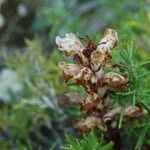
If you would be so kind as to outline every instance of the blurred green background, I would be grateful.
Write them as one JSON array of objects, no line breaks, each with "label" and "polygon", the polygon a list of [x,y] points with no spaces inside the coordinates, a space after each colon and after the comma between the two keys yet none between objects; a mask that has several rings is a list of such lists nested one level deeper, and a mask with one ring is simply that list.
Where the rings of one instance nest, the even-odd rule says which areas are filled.
[{"label": "blurred green background", "polygon": [[[43,149],[47,150],[58,149],[63,145],[65,134],[76,134],[72,127],[71,120],[74,116],[80,116],[78,110],[62,106],[59,103],[59,96],[65,92],[72,91],[84,92],[81,89],[73,86],[67,87],[63,84],[61,71],[58,68],[57,64],[64,59],[62,55],[56,48],[54,40],[56,35],[64,36],[66,32],[72,32],[82,37],[82,36],[87,35],[97,42],[105,28],[109,27],[115,29],[118,33],[121,46],[126,44],[125,42],[133,41],[138,49],[139,60],[148,60],[150,56],[150,0],[75,0],[0,0],[0,149],[5,150],[9,149],[14,150],[34,149],[38,150]],[[150,66],[146,66],[149,70]]]}]

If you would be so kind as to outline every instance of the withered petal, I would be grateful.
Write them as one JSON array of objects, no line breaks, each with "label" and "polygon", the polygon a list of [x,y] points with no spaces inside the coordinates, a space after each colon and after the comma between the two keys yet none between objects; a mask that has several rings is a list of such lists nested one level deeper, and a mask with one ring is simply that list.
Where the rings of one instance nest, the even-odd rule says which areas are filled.
[{"label": "withered petal", "polygon": [[91,55],[91,58],[92,62],[99,63],[101,64],[105,58],[105,53],[97,50],[95,51],[93,51]]},{"label": "withered petal", "polygon": [[125,116],[129,118],[137,118],[145,115],[146,113],[147,115],[147,111],[146,110],[141,108],[137,106],[133,106],[132,105],[128,106],[126,109],[125,107],[124,114]]},{"label": "withered petal", "polygon": [[102,121],[99,117],[93,116],[88,116],[88,117],[80,121],[74,125],[76,128],[82,132],[87,132],[91,130],[92,128],[96,127],[103,131],[107,131],[107,127]]},{"label": "withered petal", "polygon": [[89,66],[89,62],[87,58],[85,57],[81,51],[77,51],[79,52],[76,52],[74,56],[74,60],[75,64],[82,66],[87,67]]},{"label": "withered petal", "polygon": [[97,50],[100,51],[106,51],[110,53],[113,48],[117,45],[118,41],[118,39],[117,32],[113,30],[108,28],[105,32],[104,36],[100,41],[98,47],[97,45]]},{"label": "withered petal", "polygon": [[99,104],[102,102],[99,96],[95,93],[90,95],[89,95],[82,104],[81,107],[82,105],[81,110],[85,111],[89,113],[92,113],[98,109],[99,109]]},{"label": "withered petal", "polygon": [[62,96],[61,97],[61,103],[66,104],[76,104],[78,105],[82,104],[83,100],[84,101],[86,97],[78,93],[66,93]]},{"label": "withered petal", "polygon": [[92,71],[88,68],[87,67],[83,67],[78,73],[78,75],[77,73],[74,77],[75,80],[87,81],[91,80],[94,75]]},{"label": "withered petal", "polygon": [[[93,66],[97,64],[99,67],[107,67],[105,66],[110,67],[111,65],[111,58],[112,60],[111,54],[107,53],[109,52],[102,51],[104,52],[100,51],[97,50],[95,51],[91,54],[91,61],[93,64]],[[94,72],[96,70],[95,68]],[[96,65],[95,67],[97,67]]]},{"label": "withered petal", "polygon": [[108,84],[111,89],[114,90],[118,91],[123,89],[125,86],[126,88],[126,86],[128,82],[128,78],[117,73],[113,72],[108,72],[110,73],[105,74],[104,78],[104,82]]},{"label": "withered petal", "polygon": [[106,122],[110,120],[114,120],[113,119],[116,115],[120,113],[122,108],[120,107],[116,107],[118,108],[115,108],[107,112],[103,117],[103,121]]},{"label": "withered petal", "polygon": [[68,77],[69,79],[75,76],[79,73],[81,68],[80,67],[79,65],[73,64],[67,64],[66,62],[62,62],[57,65],[63,70],[63,71],[66,78]]},{"label": "withered petal", "polygon": [[82,51],[84,48],[81,43],[79,39],[77,38],[75,34],[71,33],[67,33],[65,36],[65,37],[62,38],[58,36],[55,38],[55,41],[58,47],[58,49],[62,51],[68,56],[73,52],[78,51]]}]

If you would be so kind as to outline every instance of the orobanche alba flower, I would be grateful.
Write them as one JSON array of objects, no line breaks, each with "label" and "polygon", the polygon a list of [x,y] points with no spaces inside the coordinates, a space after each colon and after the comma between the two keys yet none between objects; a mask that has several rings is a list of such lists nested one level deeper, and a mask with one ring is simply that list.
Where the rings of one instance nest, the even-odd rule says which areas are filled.
[{"label": "orobanche alba flower", "polygon": [[78,51],[82,51],[84,49],[81,43],[78,38],[77,38],[75,34],[71,33],[69,33],[63,38],[62,38],[58,36],[55,38],[55,40],[59,50],[64,51],[67,56],[67,54],[69,55],[72,53],[70,52]]},{"label": "orobanche alba flower", "polygon": [[[58,36],[55,38],[57,47],[60,51],[64,53],[64,55],[68,57],[72,57],[73,63],[61,62],[60,61],[59,66],[63,72],[64,80],[67,84],[71,79],[75,84],[82,86],[85,90],[87,94],[85,95],[81,95],[78,93],[67,93],[62,96],[62,103],[76,105],[80,107],[80,110],[86,112],[86,117],[79,121],[74,122],[74,126],[82,132],[87,132],[96,127],[105,132],[110,131],[110,129],[117,128],[117,122],[118,116],[121,112],[123,110],[124,116],[128,118],[138,117],[144,114],[143,110],[136,106],[132,113],[128,107],[124,108],[124,109],[120,106],[114,108],[111,105],[111,93],[118,92],[126,88],[128,84],[128,79],[127,75],[122,73],[120,68],[115,69],[114,67],[120,64],[112,64],[112,50],[117,46],[118,40],[117,31],[108,28],[99,43],[95,44],[88,36],[85,40],[87,42],[84,47],[81,42],[77,36],[72,33],[68,33],[62,38]],[[106,67],[108,71],[105,71]]]},{"label": "orobanche alba flower", "polygon": [[118,41],[118,37],[116,31],[113,30],[108,28],[105,32],[105,34],[104,38],[101,39],[98,45],[97,50],[104,52],[103,51],[111,52],[112,49],[116,46]]}]

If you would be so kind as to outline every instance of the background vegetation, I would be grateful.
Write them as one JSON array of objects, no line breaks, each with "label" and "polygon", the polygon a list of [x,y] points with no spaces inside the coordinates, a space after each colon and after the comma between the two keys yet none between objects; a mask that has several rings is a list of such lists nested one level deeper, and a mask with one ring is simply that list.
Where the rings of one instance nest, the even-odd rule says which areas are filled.
[{"label": "background vegetation", "polygon": [[[132,58],[127,60],[125,63],[129,76],[139,79],[135,81],[133,80],[134,85],[128,90],[135,90],[137,99],[142,99],[141,103],[149,110],[150,106],[149,88],[150,78],[149,74],[150,64],[149,66],[150,56],[150,4],[149,0],[98,0],[45,0],[0,0],[0,149],[5,150],[9,149],[13,150],[28,149],[43,149],[47,150],[58,149],[63,146],[63,148],[72,150],[87,149],[87,145],[95,145],[95,150],[100,146],[107,150],[111,148],[113,144],[105,141],[101,136],[95,134],[94,131],[88,135],[82,136],[80,141],[71,138],[79,136],[72,127],[71,121],[74,116],[81,116],[79,110],[59,105],[59,96],[66,91],[75,91],[82,92],[82,89],[73,86],[69,87],[64,86],[61,72],[58,68],[57,63],[64,59],[55,46],[54,39],[56,35],[63,35],[68,32],[73,32],[80,36],[87,35],[97,42],[101,36],[101,32],[107,27],[113,28],[118,32],[120,44],[115,51],[121,51],[125,49],[130,51],[137,49],[137,55]],[[122,124],[123,132],[122,136],[125,137],[124,145],[126,149],[146,149],[150,143],[150,132],[148,132],[150,128],[150,122],[147,117],[139,122],[136,120],[132,123],[126,125]],[[135,95],[126,90],[126,95],[115,95],[113,99],[119,99],[119,103],[125,104],[132,95],[133,101]],[[119,52],[114,53],[115,62],[119,62],[120,58]],[[64,144],[64,138],[67,133],[73,137],[67,137],[68,146]],[[133,75],[131,64],[136,68]],[[120,99],[124,99],[123,103]],[[135,63],[133,58],[136,58]],[[132,46],[130,43],[133,41]],[[98,145],[95,144],[99,141]]]}]

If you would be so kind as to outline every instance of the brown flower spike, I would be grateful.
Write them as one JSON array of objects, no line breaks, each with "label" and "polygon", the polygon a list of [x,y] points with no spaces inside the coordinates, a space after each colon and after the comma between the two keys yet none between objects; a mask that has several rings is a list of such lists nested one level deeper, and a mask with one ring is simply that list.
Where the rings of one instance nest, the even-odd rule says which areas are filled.
[{"label": "brown flower spike", "polygon": [[[77,85],[82,85],[87,93],[87,97],[80,96],[78,93],[68,93],[62,96],[62,102],[67,104],[71,103],[80,106],[82,111],[86,112],[86,118],[83,119],[75,124],[73,125],[77,128],[82,132],[89,132],[92,128],[96,127],[104,131],[107,131],[108,127],[107,123],[111,121],[113,128],[116,121],[116,117],[122,110],[121,106],[114,109],[111,109],[109,105],[110,97],[110,91],[119,91],[126,87],[128,82],[128,78],[120,73],[113,72],[109,72],[105,73],[104,70],[105,67],[110,68],[110,70],[113,70],[113,65],[111,61],[112,57],[111,53],[114,47],[117,45],[118,41],[117,32],[113,30],[108,28],[105,33],[103,37],[96,46],[87,36],[87,45],[83,46],[78,37],[72,33],[68,33],[64,38],[57,36],[56,38],[56,42],[58,49],[64,53],[68,57],[73,57],[74,62],[75,63],[71,64],[64,62],[59,63],[59,66],[62,70],[64,74],[64,81],[67,83],[70,79],[74,80]],[[142,113],[140,108],[136,107],[133,110],[130,105],[128,108],[124,109],[124,115],[131,118],[135,117],[138,112],[138,117]]]}]

